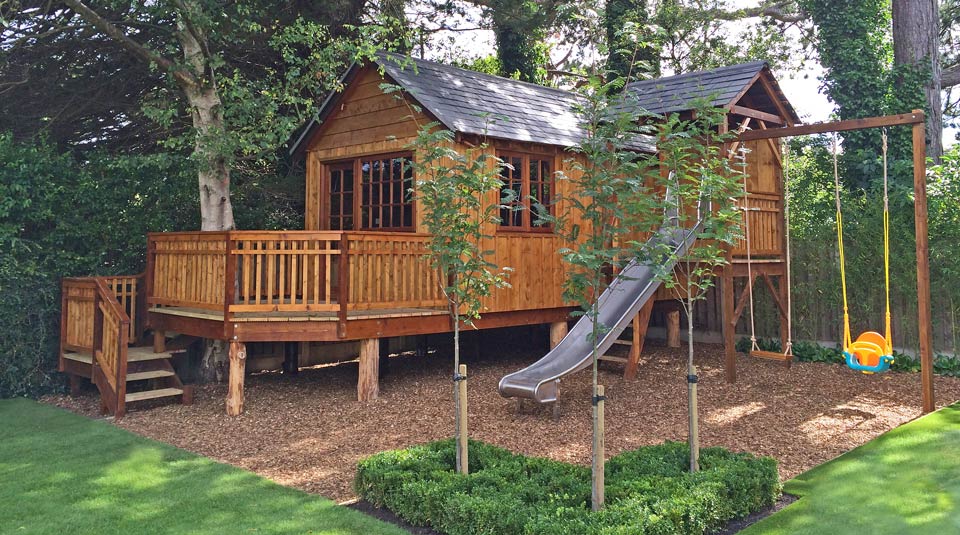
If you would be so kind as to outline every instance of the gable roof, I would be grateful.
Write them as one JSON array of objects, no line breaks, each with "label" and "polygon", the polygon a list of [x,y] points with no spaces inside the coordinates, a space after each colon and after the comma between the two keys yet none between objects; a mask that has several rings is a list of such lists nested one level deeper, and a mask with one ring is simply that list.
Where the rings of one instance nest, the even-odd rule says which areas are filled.
[{"label": "gable roof", "polygon": [[789,119],[796,123],[801,122],[796,112],[783,93],[775,79],[770,73],[768,64],[762,60],[661,78],[631,82],[625,87],[635,98],[637,104],[650,113],[661,115],[691,109],[693,100],[705,99],[714,107],[728,107],[736,103],[760,76],[767,75],[766,81],[770,86],[776,98],[790,115]]},{"label": "gable roof", "polygon": [[[576,93],[468,70],[453,66],[382,51],[375,56],[375,63],[414,100],[449,130],[460,134],[483,135],[500,139],[569,147],[578,145],[586,134],[573,108],[580,98]],[[631,108],[637,104],[645,111],[658,115],[691,109],[691,102],[697,98],[712,97],[711,105],[726,107],[736,103],[760,76],[766,74],[768,84],[796,124],[800,120],[772,76],[766,62],[756,61],[726,67],[631,83],[626,86],[632,97]],[[343,93],[334,92],[329,95],[317,115],[306,126],[290,150],[291,155],[297,153],[316,130],[336,108],[335,103]],[[631,145],[633,149],[651,153],[656,151],[654,138],[642,135]],[[341,79],[345,87],[358,75],[361,65],[354,63]]]}]

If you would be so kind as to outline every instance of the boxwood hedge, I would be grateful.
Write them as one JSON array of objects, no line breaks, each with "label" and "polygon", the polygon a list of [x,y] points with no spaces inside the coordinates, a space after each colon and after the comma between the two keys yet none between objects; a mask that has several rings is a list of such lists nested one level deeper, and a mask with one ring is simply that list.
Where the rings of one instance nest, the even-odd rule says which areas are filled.
[{"label": "boxwood hedge", "polygon": [[403,449],[383,452],[359,462],[355,485],[359,496],[377,506],[386,507],[413,525],[426,525],[450,535],[485,534],[510,535],[626,535],[630,534],[685,535],[705,533],[720,528],[729,521],[775,503],[781,491],[775,460],[711,447],[701,451],[701,471],[693,474],[688,471],[688,449],[686,443],[670,442],[626,452],[609,460],[606,466],[606,509],[594,514],[590,509],[590,468],[539,458],[526,457],[480,442],[470,441],[469,476],[454,473],[455,447],[451,439]]}]

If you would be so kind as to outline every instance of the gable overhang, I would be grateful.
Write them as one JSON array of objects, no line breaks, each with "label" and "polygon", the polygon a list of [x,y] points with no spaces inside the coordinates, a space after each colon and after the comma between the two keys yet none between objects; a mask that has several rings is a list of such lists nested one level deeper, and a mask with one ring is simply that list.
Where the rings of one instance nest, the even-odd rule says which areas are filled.
[{"label": "gable overhang", "polygon": [[[318,111],[304,127],[288,152],[291,157],[300,158],[315,137],[320,134],[326,121],[338,108],[343,99],[348,93],[353,83],[365,69],[371,69],[380,64],[380,60],[363,65],[358,62],[354,62],[339,79],[339,89],[330,92],[320,107]],[[408,98],[420,108],[427,113],[431,120],[438,122],[451,131],[458,133],[454,128],[437,117],[437,114],[417,100],[414,94],[406,87],[381,68],[380,73],[384,78],[385,82],[400,86],[403,90],[403,98]]]},{"label": "gable overhang", "polygon": [[[769,67],[765,65],[724,108],[730,113],[743,115],[768,122],[780,122],[774,126],[794,126],[802,121],[773,75]],[[759,110],[753,107],[741,106],[741,102],[753,88],[758,88],[765,93],[774,109],[770,111]],[[775,121],[774,116],[780,120]],[[775,110],[776,114],[770,113]]]}]

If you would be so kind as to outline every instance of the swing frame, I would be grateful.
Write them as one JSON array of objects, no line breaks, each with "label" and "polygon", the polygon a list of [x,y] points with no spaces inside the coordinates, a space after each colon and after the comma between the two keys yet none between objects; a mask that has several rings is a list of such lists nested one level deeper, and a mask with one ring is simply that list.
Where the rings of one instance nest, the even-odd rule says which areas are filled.
[{"label": "swing frame", "polygon": [[[918,330],[920,350],[922,412],[927,413],[935,410],[935,397],[933,381],[933,339],[931,313],[928,225],[925,130],[926,118],[923,110],[914,110],[910,113],[867,118],[745,131],[739,134],[739,142],[766,139],[788,138],[796,136],[899,126],[912,126],[914,186],[914,214],[916,257]],[[724,324],[725,362],[728,382],[734,382],[736,377],[736,358],[734,326],[727,320]],[[732,275],[725,274],[724,284],[732,290]]]}]

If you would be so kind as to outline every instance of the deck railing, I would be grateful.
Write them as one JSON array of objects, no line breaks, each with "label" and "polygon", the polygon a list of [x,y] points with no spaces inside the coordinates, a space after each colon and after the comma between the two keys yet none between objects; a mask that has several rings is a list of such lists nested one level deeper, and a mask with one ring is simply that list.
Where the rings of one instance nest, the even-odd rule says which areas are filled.
[{"label": "deck railing", "polygon": [[445,303],[436,275],[425,257],[429,235],[408,233],[312,231],[229,231],[149,234],[147,305],[172,306],[220,311],[225,315],[248,312],[335,312],[344,317],[348,311],[407,307],[442,307]]},{"label": "deck railing", "polygon": [[144,274],[132,276],[65,278],[62,282],[61,327],[62,331],[61,341],[65,350],[92,353],[93,343],[94,300],[96,289],[96,280],[101,280],[129,319],[127,338],[131,343],[141,338],[145,324],[144,308],[146,304],[145,297]]},{"label": "deck railing", "polygon": [[104,406],[118,419],[122,417],[125,411],[128,333],[131,322],[129,317],[114,295],[114,291],[107,286],[103,278],[94,278],[95,288],[93,305],[93,355],[92,380],[98,386]]}]

